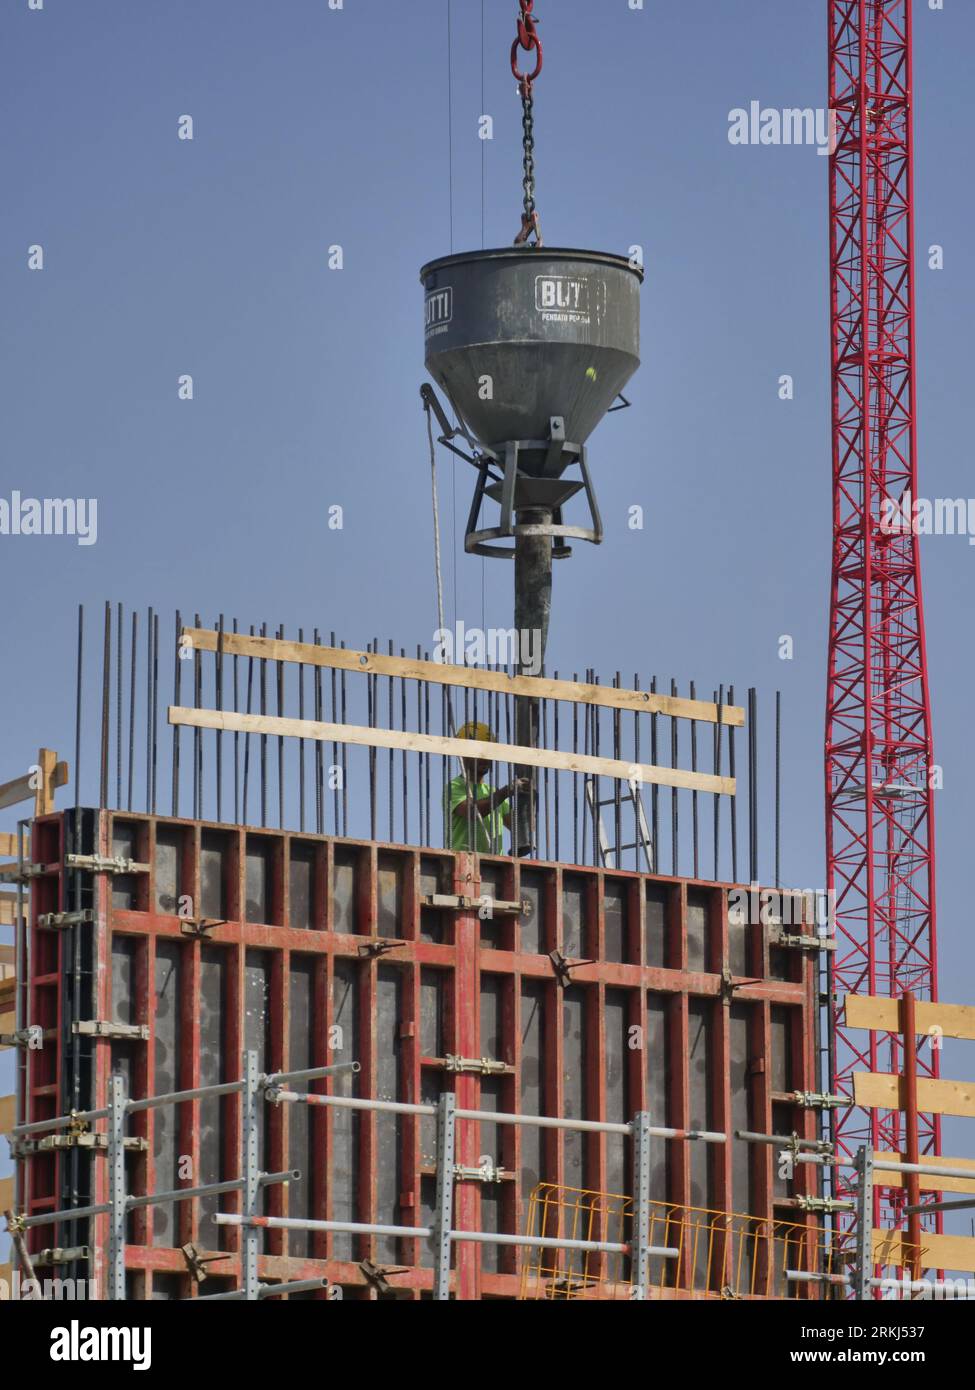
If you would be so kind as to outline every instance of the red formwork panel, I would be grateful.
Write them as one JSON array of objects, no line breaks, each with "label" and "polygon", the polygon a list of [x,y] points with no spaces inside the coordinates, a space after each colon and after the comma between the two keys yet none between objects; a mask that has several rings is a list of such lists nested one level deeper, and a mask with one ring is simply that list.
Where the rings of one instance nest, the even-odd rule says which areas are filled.
[{"label": "red formwork panel", "polygon": [[[99,813],[98,846],[149,865],[149,873],[96,877],[93,1000],[99,1019],[148,1025],[149,1040],[97,1040],[89,1104],[102,1105],[112,1068],[123,1070],[131,1096],[144,1096],[238,1079],[243,1049],[256,1049],[263,1072],[357,1060],[362,1071],[314,1083],[313,1090],[431,1104],[447,1087],[460,1107],[624,1122],[645,1108],[657,1125],[816,1136],[815,1117],[793,1094],[818,1090],[814,953],[771,946],[761,922],[729,920],[727,884],[104,811]],[[436,1123],[428,1118],[283,1104],[264,1108],[261,1163],[266,1172],[300,1169],[301,1182],[266,1189],[266,1214],[422,1226],[433,1218]],[[458,1181],[454,1224],[475,1230],[524,1231],[529,1196],[539,1181],[602,1192],[630,1192],[630,1142],[621,1137],[459,1121],[457,1163],[475,1168],[486,1155],[504,1172],[499,1182]],[[655,1147],[651,1195],[655,1200],[811,1223],[800,1199],[817,1191],[814,1166],[800,1164],[792,1181],[778,1177],[773,1146],[729,1142],[723,1146],[660,1140]],[[133,1195],[237,1177],[239,1097],[229,1096],[136,1114],[129,1130],[147,1143],[128,1158],[128,1189]],[[237,1193],[132,1214],[126,1256],[130,1297],[182,1298],[197,1292],[179,1248],[189,1242],[221,1259],[208,1265],[207,1293],[237,1286],[239,1232],[212,1223],[214,1211],[240,1211]],[[266,1229],[258,1269],[266,1282],[325,1276],[352,1298],[375,1297],[364,1261],[387,1271],[400,1297],[429,1297],[433,1269],[424,1241]],[[458,1243],[455,1292],[459,1298],[512,1298],[519,1290],[517,1249]],[[59,991],[65,987],[64,934],[34,927],[32,991],[56,1029]],[[527,904],[518,916],[429,906],[433,893]],[[30,1210],[54,1203],[55,1156],[46,1172],[35,1158],[26,1162]],[[61,1112],[54,1061],[30,1099],[32,1119]],[[93,1273],[100,1279],[106,1233],[103,1219],[92,1224]],[[105,1199],[104,1159],[93,1160],[93,1197]],[[56,875],[44,889],[49,911],[63,899]],[[456,1069],[455,1058],[495,1063],[487,1072]],[[54,850],[58,817],[42,823]],[[560,976],[552,951],[570,963]]]}]

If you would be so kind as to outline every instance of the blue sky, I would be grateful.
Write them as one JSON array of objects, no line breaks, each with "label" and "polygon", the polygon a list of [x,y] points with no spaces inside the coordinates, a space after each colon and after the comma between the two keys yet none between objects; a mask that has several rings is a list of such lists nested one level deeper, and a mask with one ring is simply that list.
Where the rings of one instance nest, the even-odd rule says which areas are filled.
[{"label": "blue sky", "polygon": [[[423,376],[420,264],[451,250],[510,243],[520,220],[520,108],[507,66],[516,5],[494,0],[481,0],[452,0],[451,113],[448,120],[447,0],[347,0],[339,12],[322,0],[47,0],[0,5],[0,77],[5,103],[0,234],[3,495],[97,497],[98,541],[0,536],[7,677],[0,687],[0,780],[20,775],[40,744],[71,749],[76,603],[94,616],[104,599],[336,630],[353,646],[380,632],[411,650],[437,627],[425,438],[417,391]],[[825,104],[826,24],[823,0],[650,0],[637,12],[623,0],[552,0],[539,6],[546,61],[536,100],[538,202],[547,241],[613,251],[644,246],[643,365],[628,391],[635,407],[607,421],[592,438],[591,463],[608,535],[600,550],[581,545],[557,571],[549,666],[631,670],[759,689],[767,711],[778,687],[785,699],[784,879],[805,886],[823,883],[822,741],[830,542],[826,161],[808,147],[734,148],[727,140],[729,111],[748,105],[815,107]],[[917,269],[921,491],[936,498],[971,495],[969,327],[975,298],[970,101],[975,7],[955,0],[936,11],[916,2],[917,247],[945,246],[945,270]],[[937,801],[942,997],[962,1003],[975,997],[967,880],[975,764],[970,715],[975,663],[968,635],[975,552],[960,536],[922,542],[936,754],[946,773]],[[470,474],[441,469],[447,611],[477,623],[489,625],[509,626],[511,568],[462,553]],[[945,1074],[971,1075],[971,1057],[947,1051]],[[481,111],[494,116],[494,141],[477,140]],[[27,247],[44,246],[44,271],[27,270]],[[946,1151],[973,1151],[960,1121]],[[344,530],[328,530],[328,506],[344,506]],[[795,638],[795,660],[777,659],[781,634]],[[178,377],[193,374],[194,400],[178,400]],[[645,530],[627,529],[632,504],[645,507]],[[781,374],[794,376],[795,400],[777,398]],[[330,245],[343,245],[344,270],[328,270]],[[194,140],[176,138],[183,114],[193,116]]]}]

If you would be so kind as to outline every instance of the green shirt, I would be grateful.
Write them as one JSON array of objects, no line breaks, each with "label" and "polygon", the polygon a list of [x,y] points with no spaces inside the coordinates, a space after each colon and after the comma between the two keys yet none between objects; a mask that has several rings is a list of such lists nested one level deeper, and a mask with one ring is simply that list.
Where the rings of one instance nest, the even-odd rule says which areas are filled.
[{"label": "green shirt", "polygon": [[[451,780],[447,790],[447,811],[450,827],[450,842],[452,850],[467,851],[473,850],[478,853],[503,853],[504,816],[510,813],[510,804],[508,800],[502,802],[486,815],[480,815],[473,803],[491,795],[492,789],[488,784],[480,783],[472,787],[463,774]],[[467,806],[470,795],[469,811],[458,815],[453,814],[457,806]],[[474,844],[470,844],[472,827]]]}]

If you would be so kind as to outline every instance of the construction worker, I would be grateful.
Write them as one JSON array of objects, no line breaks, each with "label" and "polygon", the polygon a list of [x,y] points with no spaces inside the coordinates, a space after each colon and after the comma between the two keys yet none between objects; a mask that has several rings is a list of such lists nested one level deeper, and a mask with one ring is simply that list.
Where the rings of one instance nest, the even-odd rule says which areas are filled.
[{"label": "construction worker", "polygon": [[[520,795],[529,793],[529,778],[520,778],[496,791],[485,781],[491,766],[489,759],[461,758],[463,773],[451,780],[447,789],[447,805],[450,821],[450,841],[452,849],[482,853],[502,853],[502,827],[510,828],[511,818],[510,798],[516,789]],[[457,733],[456,738],[485,742],[495,742],[494,736],[487,724],[469,721]]]}]

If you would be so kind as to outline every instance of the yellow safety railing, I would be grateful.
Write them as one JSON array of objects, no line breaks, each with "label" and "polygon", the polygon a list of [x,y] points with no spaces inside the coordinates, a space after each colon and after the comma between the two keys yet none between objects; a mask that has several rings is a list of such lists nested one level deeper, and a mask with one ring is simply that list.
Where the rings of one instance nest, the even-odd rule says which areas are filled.
[{"label": "yellow safety railing", "polygon": [[[848,1255],[841,1264],[830,1232],[809,1221],[788,1221],[659,1202],[650,1202],[649,1246],[677,1249],[677,1257],[650,1256],[648,1296],[652,1299],[829,1298],[835,1293],[828,1279],[847,1272]],[[629,1255],[528,1246],[522,1255],[520,1300],[626,1300],[639,1296],[631,1279]],[[526,1234],[576,1240],[628,1244],[632,1233],[632,1199],[626,1196],[541,1184],[531,1193]],[[826,1276],[822,1281],[787,1280],[786,1270]]]}]

